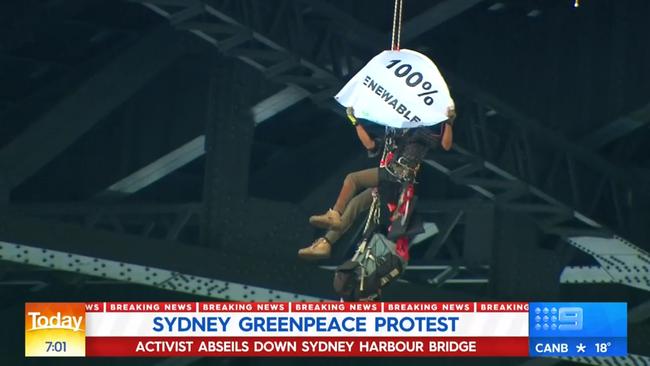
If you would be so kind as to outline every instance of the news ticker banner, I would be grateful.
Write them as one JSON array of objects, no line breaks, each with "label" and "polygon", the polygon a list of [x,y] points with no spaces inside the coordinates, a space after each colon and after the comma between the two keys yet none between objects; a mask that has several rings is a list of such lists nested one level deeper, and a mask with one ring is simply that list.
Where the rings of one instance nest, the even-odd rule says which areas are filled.
[{"label": "news ticker banner", "polygon": [[259,357],[278,356],[374,357],[381,356],[407,357],[448,356],[513,356],[627,356],[627,307],[625,303],[535,303],[513,302],[377,303],[363,302],[276,303],[192,302],[141,303],[94,302],[90,303],[27,303],[25,307],[25,357],[123,357],[130,356],[153,357],[194,356],[212,357],[255,356]]}]

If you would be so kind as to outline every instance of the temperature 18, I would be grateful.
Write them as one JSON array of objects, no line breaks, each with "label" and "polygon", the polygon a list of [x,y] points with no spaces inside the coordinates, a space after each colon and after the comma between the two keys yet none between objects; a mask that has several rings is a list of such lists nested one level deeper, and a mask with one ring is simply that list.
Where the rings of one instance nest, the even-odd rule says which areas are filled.
[{"label": "temperature 18", "polygon": [[608,349],[611,345],[611,342],[606,342],[608,343],[596,343],[595,345],[597,354],[598,353],[607,353]]}]

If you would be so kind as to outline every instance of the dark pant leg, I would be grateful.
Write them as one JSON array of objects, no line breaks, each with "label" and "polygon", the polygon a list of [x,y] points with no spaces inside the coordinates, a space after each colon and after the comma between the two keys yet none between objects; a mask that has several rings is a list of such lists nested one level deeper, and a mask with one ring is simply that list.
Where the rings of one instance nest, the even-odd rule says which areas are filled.
[{"label": "dark pant leg", "polygon": [[338,198],[333,208],[340,213],[344,212],[348,203],[360,189],[377,187],[379,180],[379,168],[371,168],[347,174]]},{"label": "dark pant leg", "polygon": [[373,188],[368,188],[352,198],[346,207],[341,218],[342,220],[342,225],[339,231],[330,230],[325,234],[325,238],[332,244],[339,240],[347,231],[361,213],[369,208],[372,202],[372,194]]}]

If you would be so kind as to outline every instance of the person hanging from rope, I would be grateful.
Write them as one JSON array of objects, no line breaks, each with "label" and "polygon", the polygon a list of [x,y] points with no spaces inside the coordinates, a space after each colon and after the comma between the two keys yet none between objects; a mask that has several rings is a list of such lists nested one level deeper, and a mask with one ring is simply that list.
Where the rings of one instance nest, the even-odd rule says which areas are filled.
[{"label": "person hanging from rope", "polygon": [[409,244],[414,237],[423,231],[422,222],[413,213],[416,201],[414,185],[421,162],[429,150],[441,145],[445,150],[450,150],[452,141],[452,125],[455,119],[455,113],[452,107],[447,110],[448,119],[442,126],[442,133],[436,136],[430,128],[422,127],[407,129],[387,129],[382,157],[380,164],[378,188],[372,190],[372,199],[361,239],[352,258],[337,267],[333,283],[334,291],[345,301],[380,301],[382,294],[382,289],[395,281],[403,272],[409,260]]},{"label": "person hanging from rope", "polygon": [[[414,182],[421,163],[428,151],[441,146],[445,151],[451,148],[453,137],[452,127],[456,117],[455,111],[452,107],[447,110],[447,120],[443,123],[441,135],[437,135],[429,127],[422,127],[407,129],[388,129],[384,140],[371,138],[365,129],[356,119],[352,108],[347,108],[348,117],[355,128],[360,140],[371,156],[376,156],[383,147],[384,152],[379,167],[354,172],[347,175],[335,204],[326,213],[310,217],[309,222],[316,227],[328,229],[328,233],[323,237],[316,239],[310,246],[299,251],[299,257],[306,259],[324,259],[330,256],[332,246],[352,224],[359,213],[367,209],[372,201],[372,189],[376,188],[381,182],[392,183]],[[366,189],[360,194],[355,196],[361,189]]]}]

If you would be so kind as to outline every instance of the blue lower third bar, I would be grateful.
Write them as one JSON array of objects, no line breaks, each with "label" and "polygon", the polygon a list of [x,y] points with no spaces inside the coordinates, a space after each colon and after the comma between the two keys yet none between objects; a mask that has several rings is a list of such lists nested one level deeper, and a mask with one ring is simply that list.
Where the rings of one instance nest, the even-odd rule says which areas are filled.
[{"label": "blue lower third bar", "polygon": [[556,338],[546,337],[541,337],[537,338],[529,338],[529,353],[531,357],[552,356],[627,356],[627,338],[623,337],[598,337],[572,338],[560,337]]}]

